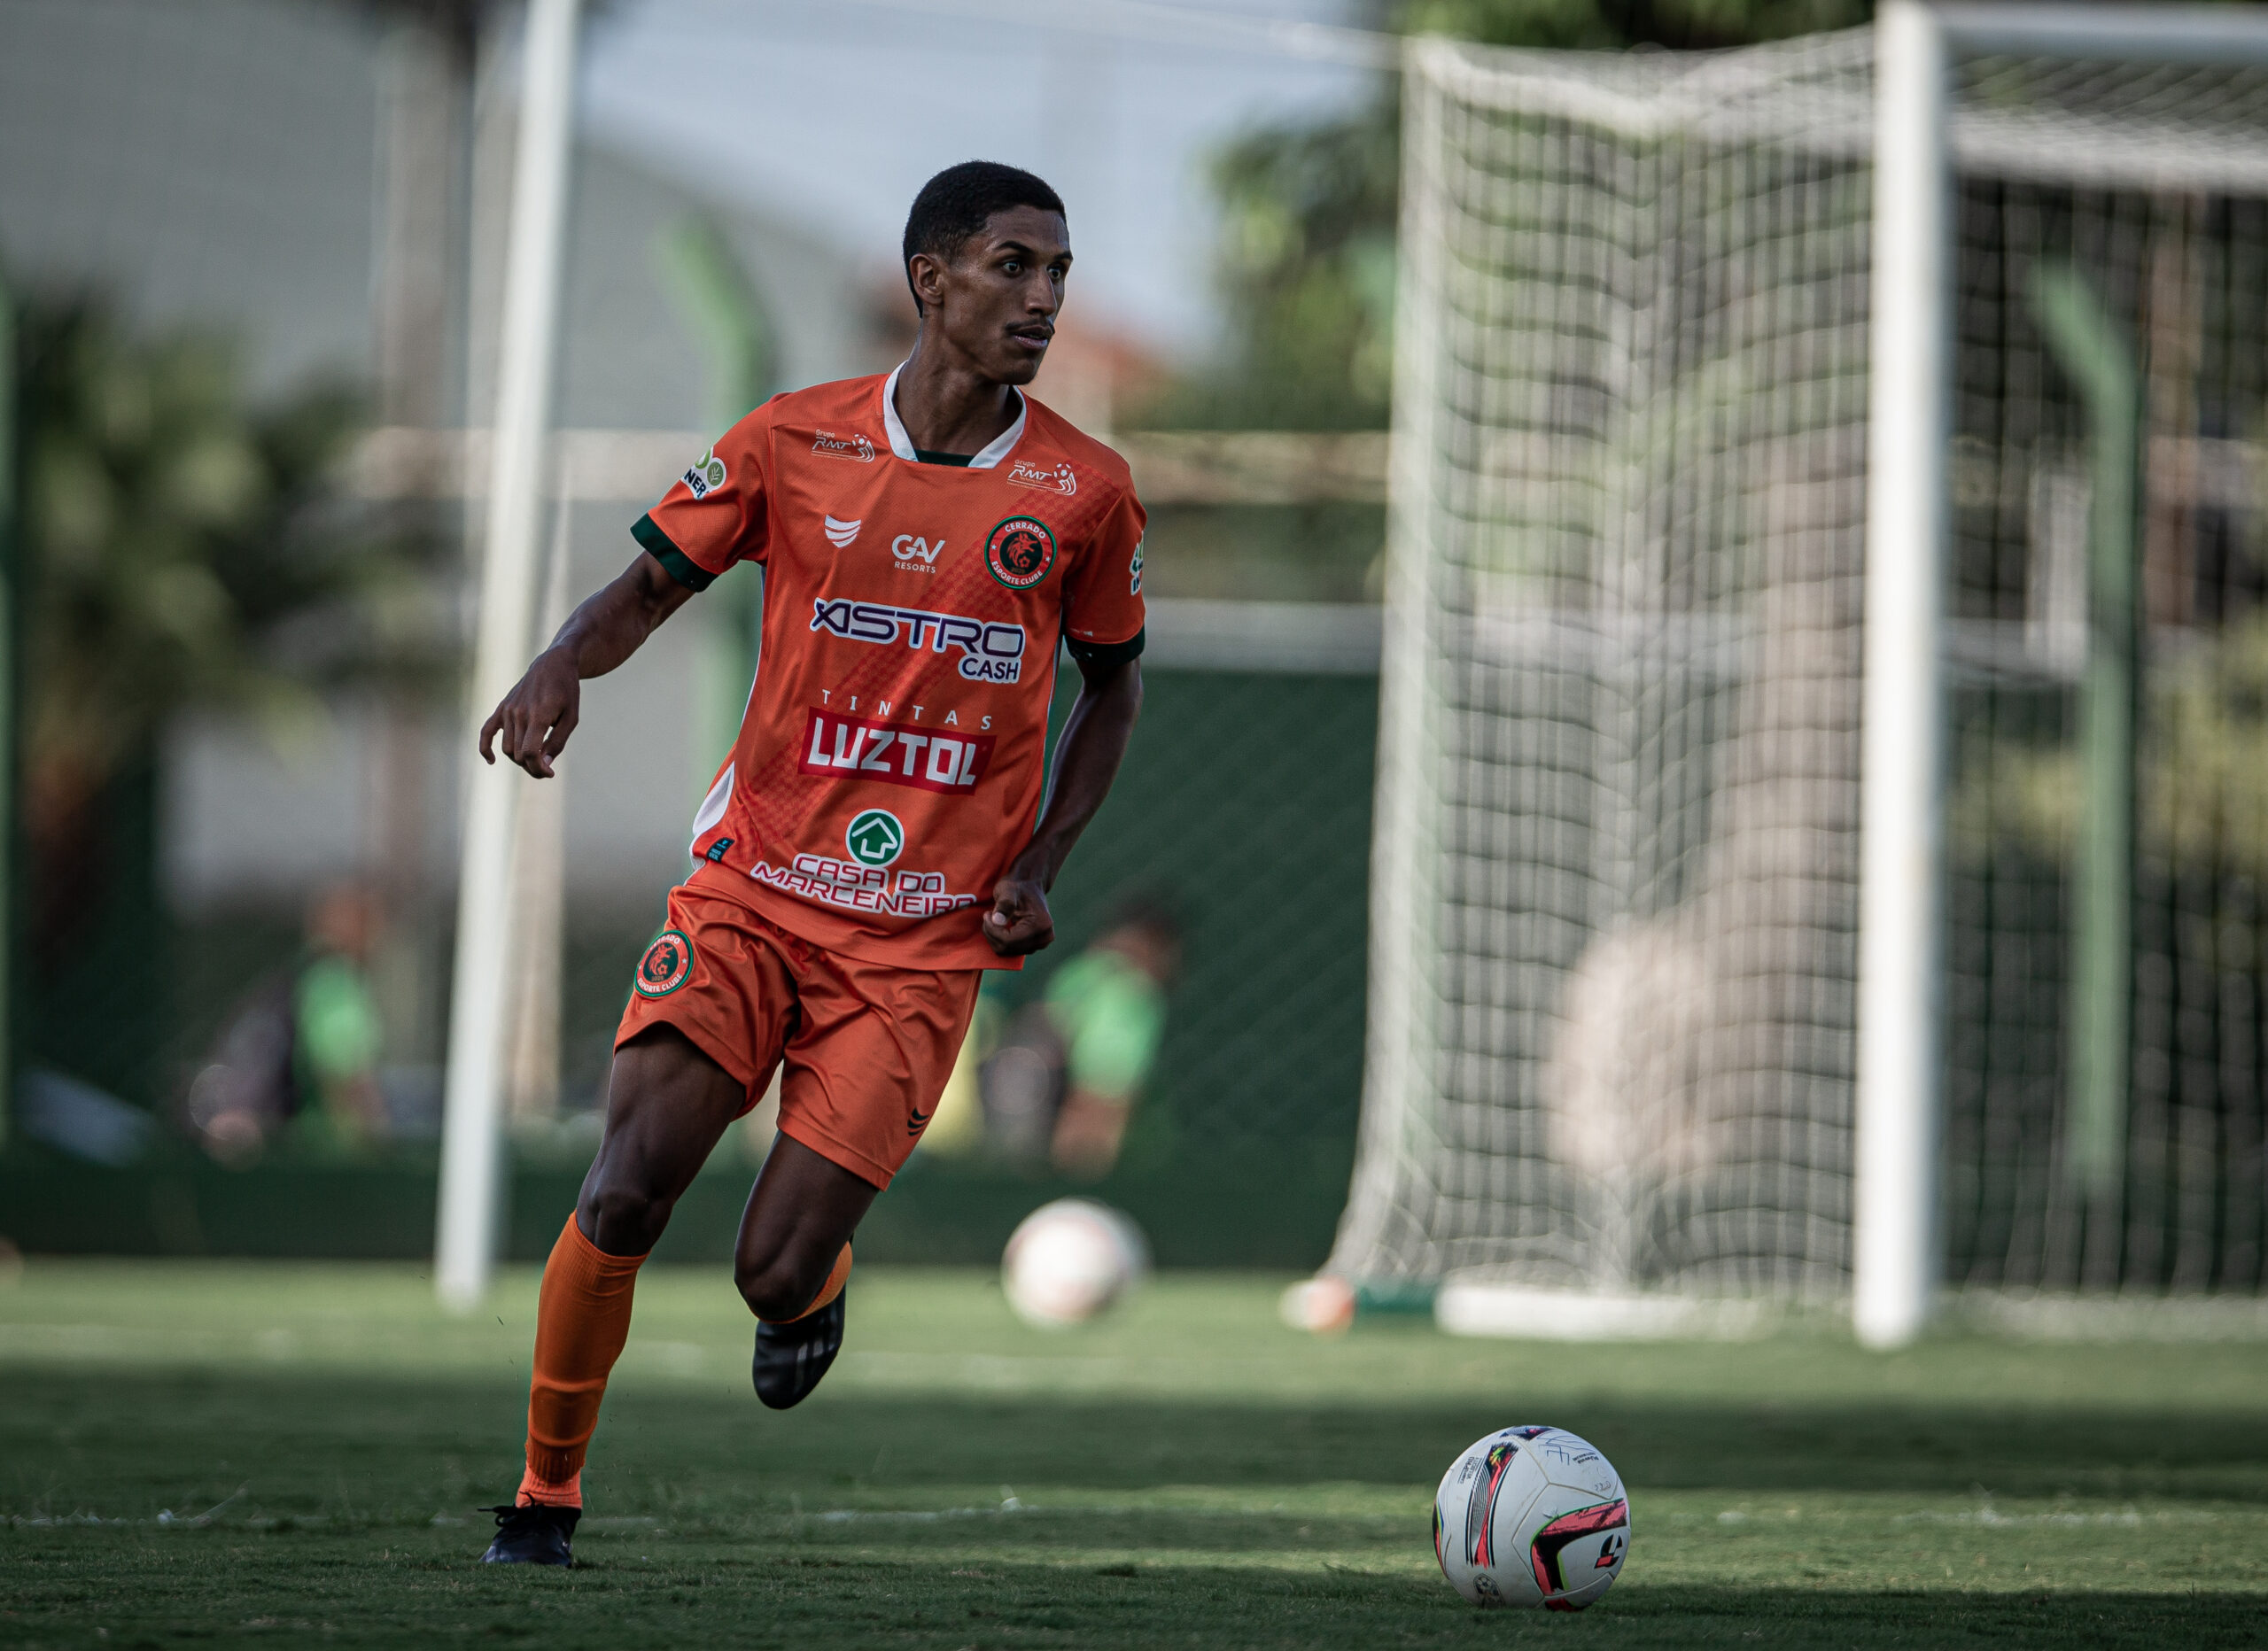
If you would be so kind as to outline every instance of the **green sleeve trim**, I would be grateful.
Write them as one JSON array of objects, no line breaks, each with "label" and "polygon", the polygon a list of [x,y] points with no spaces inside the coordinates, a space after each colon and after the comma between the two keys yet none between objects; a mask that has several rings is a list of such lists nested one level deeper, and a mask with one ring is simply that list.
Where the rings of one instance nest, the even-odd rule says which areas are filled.
[{"label": "green sleeve trim", "polygon": [[1117,643],[1092,643],[1066,636],[1065,645],[1076,663],[1086,669],[1112,668],[1140,656],[1145,649],[1146,631],[1145,627],[1130,639]]},{"label": "green sleeve trim", "polygon": [[632,529],[633,539],[651,555],[674,580],[695,593],[705,591],[717,577],[696,564],[676,546],[652,519],[650,514],[642,515]]}]

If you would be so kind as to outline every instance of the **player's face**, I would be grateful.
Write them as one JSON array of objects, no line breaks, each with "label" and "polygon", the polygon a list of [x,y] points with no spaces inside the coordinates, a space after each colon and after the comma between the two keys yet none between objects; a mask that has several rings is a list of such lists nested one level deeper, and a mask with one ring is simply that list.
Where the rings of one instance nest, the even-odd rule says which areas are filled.
[{"label": "player's face", "polygon": [[949,343],[990,380],[1021,386],[1035,378],[1052,336],[1072,260],[1064,217],[1036,208],[1018,207],[992,214],[984,229],[969,240],[949,265],[936,266],[922,298]]}]

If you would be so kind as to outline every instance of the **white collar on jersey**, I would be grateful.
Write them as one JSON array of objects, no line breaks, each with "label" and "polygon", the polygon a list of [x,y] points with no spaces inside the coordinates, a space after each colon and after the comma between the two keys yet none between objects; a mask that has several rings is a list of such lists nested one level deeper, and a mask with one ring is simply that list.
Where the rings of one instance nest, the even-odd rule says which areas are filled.
[{"label": "white collar on jersey", "polygon": [[[883,418],[887,437],[893,453],[903,461],[918,461],[916,451],[895,408],[895,390],[905,364],[901,364],[889,374],[882,388]],[[1018,414],[1011,426],[968,461],[968,469],[995,469],[1016,446],[1027,425],[1029,403],[1018,391]]]}]

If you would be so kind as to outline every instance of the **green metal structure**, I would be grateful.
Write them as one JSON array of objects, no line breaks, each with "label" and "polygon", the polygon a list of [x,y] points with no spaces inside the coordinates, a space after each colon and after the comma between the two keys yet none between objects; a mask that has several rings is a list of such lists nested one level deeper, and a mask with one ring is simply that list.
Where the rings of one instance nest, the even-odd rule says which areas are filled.
[{"label": "green metal structure", "polygon": [[[687,330],[710,355],[711,405],[708,419],[718,434],[767,399],[776,387],[778,353],[757,286],[717,221],[703,215],[683,219],[661,236],[655,248],[664,282]],[[724,610],[696,659],[694,799],[705,794],[713,777],[711,765],[733,742],[755,670],[760,640],[762,574],[756,570],[727,576],[703,599],[710,608]]]},{"label": "green metal structure", "polygon": [[2072,884],[2072,952],[2068,1022],[2070,1084],[2064,1144],[2065,1174],[2075,1189],[2099,1201],[2115,1198],[2123,1182],[2131,1062],[2132,919],[2140,629],[2138,613],[2140,412],[2137,362],[2123,332],[2078,270],[2058,264],[2039,267],[2031,283],[2031,307],[2058,365],[2081,394],[2088,415],[2091,483],[2088,523],[2088,643],[2078,706],[2081,810]]}]

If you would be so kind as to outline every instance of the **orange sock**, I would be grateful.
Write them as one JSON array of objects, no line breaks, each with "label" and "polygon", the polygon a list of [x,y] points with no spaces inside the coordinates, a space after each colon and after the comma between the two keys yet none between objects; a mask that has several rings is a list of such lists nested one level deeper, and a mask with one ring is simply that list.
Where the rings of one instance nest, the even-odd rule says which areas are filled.
[{"label": "orange sock", "polygon": [[852,1264],[852,1248],[847,1242],[839,1254],[819,1291],[802,1312],[787,1320],[774,1322],[794,1322],[819,1311],[832,1303],[842,1293]]},{"label": "orange sock", "polygon": [[604,1253],[582,1234],[571,1213],[547,1261],[540,1291],[531,1388],[525,1471],[517,1498],[518,1503],[580,1508],[580,1475],[610,1370],[623,1350],[631,1320],[634,1279],[646,1256],[623,1257]]}]

